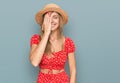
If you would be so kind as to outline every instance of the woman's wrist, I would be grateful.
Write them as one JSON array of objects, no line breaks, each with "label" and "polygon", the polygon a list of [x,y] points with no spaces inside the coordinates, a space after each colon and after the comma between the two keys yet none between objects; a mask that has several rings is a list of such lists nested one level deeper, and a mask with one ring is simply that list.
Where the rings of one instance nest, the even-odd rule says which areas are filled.
[{"label": "woman's wrist", "polygon": [[46,32],[45,31],[44,36],[49,36],[50,34],[50,32]]}]

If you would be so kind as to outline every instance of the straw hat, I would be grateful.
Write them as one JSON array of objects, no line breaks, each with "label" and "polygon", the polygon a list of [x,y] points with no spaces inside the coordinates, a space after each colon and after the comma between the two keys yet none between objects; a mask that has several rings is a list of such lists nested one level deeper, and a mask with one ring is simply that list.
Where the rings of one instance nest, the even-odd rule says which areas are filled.
[{"label": "straw hat", "polygon": [[67,13],[58,6],[58,5],[51,3],[52,4],[47,4],[43,9],[38,12],[37,13],[35,17],[37,23],[41,25],[42,25],[43,16],[46,12],[53,11],[54,11],[58,13],[62,16],[63,24],[64,26],[68,21],[68,17]]}]

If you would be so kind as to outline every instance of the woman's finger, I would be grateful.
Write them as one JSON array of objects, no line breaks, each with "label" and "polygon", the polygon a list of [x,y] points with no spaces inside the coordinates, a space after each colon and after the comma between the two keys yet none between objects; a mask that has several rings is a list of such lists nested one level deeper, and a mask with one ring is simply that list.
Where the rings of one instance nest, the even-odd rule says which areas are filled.
[{"label": "woman's finger", "polygon": [[45,16],[45,25],[47,22],[47,13]]}]

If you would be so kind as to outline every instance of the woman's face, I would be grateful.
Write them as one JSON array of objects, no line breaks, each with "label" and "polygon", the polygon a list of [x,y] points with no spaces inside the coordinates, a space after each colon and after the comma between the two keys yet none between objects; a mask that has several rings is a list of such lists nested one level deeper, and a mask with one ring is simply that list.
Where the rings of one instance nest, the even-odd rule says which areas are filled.
[{"label": "woman's face", "polygon": [[58,28],[60,23],[58,22],[60,21],[59,14],[55,12],[51,12],[51,29],[52,31],[57,29]]}]

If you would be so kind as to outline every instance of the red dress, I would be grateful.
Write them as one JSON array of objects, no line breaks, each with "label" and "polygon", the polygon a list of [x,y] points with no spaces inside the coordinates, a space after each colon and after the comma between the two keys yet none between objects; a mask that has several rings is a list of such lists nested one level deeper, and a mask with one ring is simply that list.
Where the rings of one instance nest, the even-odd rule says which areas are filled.
[{"label": "red dress", "polygon": [[[48,58],[46,54],[44,53],[41,61],[39,65],[39,68],[48,69],[52,70],[53,69],[57,70],[64,69],[65,64],[67,60],[68,54],[68,53],[76,51],[75,50],[75,45],[72,39],[68,37],[65,37],[64,48],[64,49],[57,52],[51,53],[55,56],[54,57]],[[64,71],[61,72],[56,74],[48,73],[48,74],[41,72],[38,73],[38,77],[36,83],[69,83],[69,78],[68,74]],[[35,35],[32,35],[30,42],[30,46],[33,44],[37,44],[39,43],[41,38],[40,37],[38,34],[33,34]]]}]

